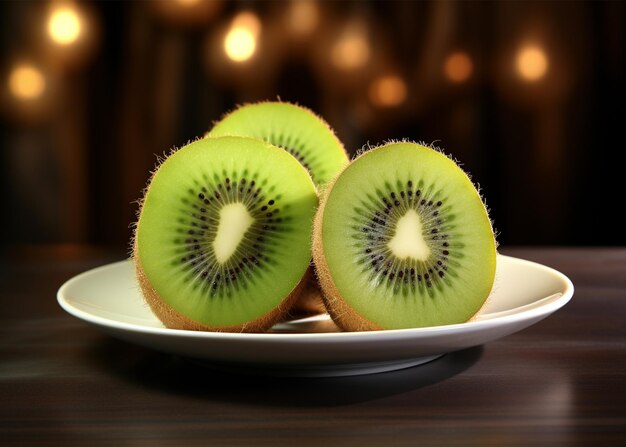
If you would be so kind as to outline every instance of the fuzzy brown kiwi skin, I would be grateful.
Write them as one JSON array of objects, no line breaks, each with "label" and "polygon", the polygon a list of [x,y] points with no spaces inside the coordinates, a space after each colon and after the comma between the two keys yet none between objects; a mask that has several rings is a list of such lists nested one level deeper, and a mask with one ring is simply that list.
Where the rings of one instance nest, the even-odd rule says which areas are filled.
[{"label": "fuzzy brown kiwi skin", "polygon": [[301,318],[309,316],[324,314],[327,310],[322,298],[322,291],[319,285],[313,264],[308,270],[307,274],[308,278],[300,294],[296,299],[289,313],[290,318]]},{"label": "fuzzy brown kiwi skin", "polygon": [[333,187],[341,173],[339,173],[327,186],[321,195],[320,204],[315,216],[313,230],[312,248],[313,260],[315,265],[318,282],[322,290],[322,298],[325,306],[332,320],[344,331],[371,331],[382,330],[383,328],[368,320],[346,303],[336,286],[325,258],[323,244],[323,221],[325,205],[329,195]]}]

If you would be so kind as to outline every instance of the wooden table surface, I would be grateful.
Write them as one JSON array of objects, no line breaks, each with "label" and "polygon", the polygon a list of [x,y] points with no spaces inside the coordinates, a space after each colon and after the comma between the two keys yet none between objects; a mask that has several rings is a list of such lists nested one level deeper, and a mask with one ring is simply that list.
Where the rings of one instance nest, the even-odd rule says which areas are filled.
[{"label": "wooden table surface", "polygon": [[502,249],[503,253],[545,263],[568,275],[577,287],[573,300],[560,311],[532,327],[486,345],[449,354],[429,364],[389,373],[339,378],[311,379],[282,379],[218,373],[181,359],[113,339],[63,312],[56,303],[56,291],[63,281],[86,269],[121,258],[123,253],[73,247],[18,250],[3,256],[0,273],[0,446],[57,445],[61,446],[318,445],[364,446],[368,445],[471,446],[535,445],[626,446],[626,249],[548,248]]}]

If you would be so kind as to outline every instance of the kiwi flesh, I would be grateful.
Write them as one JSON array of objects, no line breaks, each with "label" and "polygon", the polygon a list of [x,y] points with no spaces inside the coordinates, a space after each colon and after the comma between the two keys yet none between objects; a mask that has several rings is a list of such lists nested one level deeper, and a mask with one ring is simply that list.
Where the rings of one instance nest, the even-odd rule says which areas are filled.
[{"label": "kiwi flesh", "polygon": [[284,149],[296,158],[309,172],[314,182],[318,186],[326,184],[348,163],[349,159],[343,145],[326,122],[309,109],[301,106],[285,102],[259,102],[241,106],[223,117],[206,135],[210,137],[229,135],[239,135],[261,139]]},{"label": "kiwi flesh", "polygon": [[411,142],[394,142],[366,151],[354,160],[325,190],[315,219],[313,241],[313,256],[328,311],[338,326],[350,331],[411,328],[461,323],[469,320],[484,304],[494,284],[496,261],[496,242],[488,213],[478,192],[465,172],[452,160],[438,150]]},{"label": "kiwi flesh", "polygon": [[303,287],[310,262],[310,237],[317,200],[316,189],[307,171],[287,152],[263,141],[241,137],[202,138],[174,152],[156,170],[146,190],[135,231],[133,255],[138,281],[147,303],[166,327],[182,329],[242,332],[264,331],[283,316]]}]

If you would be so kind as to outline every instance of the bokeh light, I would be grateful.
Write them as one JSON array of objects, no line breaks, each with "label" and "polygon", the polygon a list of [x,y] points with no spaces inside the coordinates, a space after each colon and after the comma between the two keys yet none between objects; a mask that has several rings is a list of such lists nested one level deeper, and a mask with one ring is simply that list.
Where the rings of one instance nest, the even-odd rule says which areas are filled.
[{"label": "bokeh light", "polygon": [[407,87],[405,82],[400,76],[394,75],[386,75],[375,79],[370,85],[368,93],[371,102],[375,105],[381,107],[395,107],[400,105],[406,100],[407,94]]},{"label": "bokeh light", "polygon": [[224,39],[224,50],[228,58],[235,62],[244,62],[250,59],[255,53],[257,46],[257,41],[261,28],[261,24],[257,16],[249,12],[242,12],[234,18],[230,27],[228,30]]},{"label": "bokeh light", "polygon": [[71,45],[79,39],[82,29],[81,19],[78,11],[73,6],[66,4],[57,7],[53,9],[48,20],[48,33],[53,42],[59,45]]},{"label": "bokeh light", "polygon": [[253,55],[256,48],[256,40],[253,34],[249,30],[242,28],[234,28],[229,31],[225,39],[224,46],[227,56],[232,60],[236,62],[242,62],[247,60]]},{"label": "bokeh light", "polygon": [[347,25],[331,49],[331,60],[334,66],[341,70],[349,71],[359,69],[366,65],[370,57],[371,49],[367,37],[366,28],[364,24],[360,22],[354,22]]},{"label": "bokeh light", "polygon": [[544,50],[537,46],[525,46],[518,52],[515,63],[518,74],[523,80],[531,82],[537,81],[543,78],[547,73],[549,66],[548,58]]},{"label": "bokeh light", "polygon": [[290,2],[290,6],[288,10],[288,23],[291,30],[295,35],[305,36],[310,34],[317,28],[319,21],[319,8],[317,3],[312,0],[294,0]]},{"label": "bokeh light", "polygon": [[46,87],[46,82],[44,74],[36,66],[29,64],[20,64],[13,68],[9,76],[8,83],[9,90],[14,97],[20,100],[30,101],[35,100],[41,97],[45,91]]},{"label": "bokeh light", "polygon": [[448,80],[454,83],[462,83],[467,81],[473,74],[473,64],[472,60],[468,54],[462,51],[457,51],[450,54],[445,60],[443,68],[444,74]]},{"label": "bokeh light", "polygon": [[182,27],[198,27],[205,24],[209,21],[214,18],[224,5],[223,0],[151,0],[145,3],[162,19],[169,24]]}]

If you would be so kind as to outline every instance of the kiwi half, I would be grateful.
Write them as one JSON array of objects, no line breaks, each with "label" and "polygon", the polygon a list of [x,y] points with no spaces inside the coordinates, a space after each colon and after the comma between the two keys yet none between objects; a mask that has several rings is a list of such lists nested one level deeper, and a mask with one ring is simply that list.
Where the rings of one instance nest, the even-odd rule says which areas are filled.
[{"label": "kiwi half", "polygon": [[206,136],[213,137],[228,135],[239,135],[261,139],[284,149],[295,157],[309,172],[315,184],[319,186],[326,184],[348,163],[349,158],[342,144],[326,122],[307,108],[284,102],[261,102],[252,104],[246,104],[229,113],[208,132]]},{"label": "kiwi half", "polygon": [[284,150],[259,140],[240,137],[221,137],[198,140],[176,151],[165,160],[154,174],[147,188],[136,229],[133,255],[140,287],[147,302],[158,317],[167,327],[200,330],[239,331],[263,331],[283,316],[304,284],[304,278],[310,263],[310,237],[317,200],[315,187],[307,171]]},{"label": "kiwi half", "polygon": [[403,142],[389,144],[367,151],[354,160],[326,190],[316,216],[313,241],[313,255],[328,312],[339,326],[349,331],[410,328],[460,323],[469,320],[484,304],[494,283],[496,260],[496,243],[488,214],[479,194],[466,174],[450,158],[438,151],[419,144]]}]

